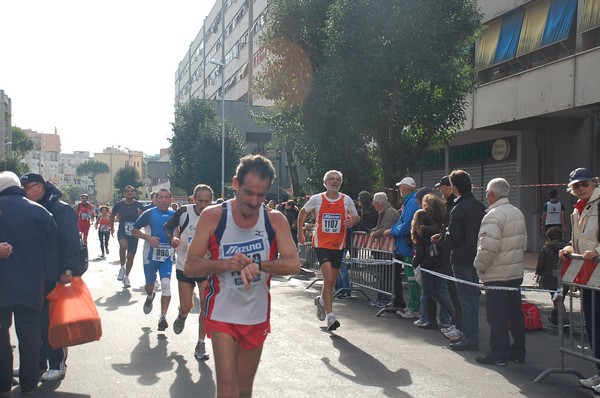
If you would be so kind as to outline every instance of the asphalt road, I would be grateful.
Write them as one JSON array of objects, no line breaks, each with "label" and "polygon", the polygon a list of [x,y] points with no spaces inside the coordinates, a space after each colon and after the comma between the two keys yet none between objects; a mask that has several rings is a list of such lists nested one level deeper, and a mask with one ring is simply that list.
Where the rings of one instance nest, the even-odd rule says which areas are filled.
[{"label": "asphalt road", "polygon": [[[546,398],[555,396],[590,397],[594,392],[579,387],[578,378],[570,374],[551,374],[540,383],[532,383],[533,379],[546,369],[562,366],[555,328],[547,327],[542,331],[527,333],[527,364],[510,364],[505,367],[482,366],[475,363],[476,352],[454,352],[447,348],[448,342],[439,331],[418,329],[409,321],[392,314],[375,317],[376,311],[364,297],[335,301],[334,310],[342,326],[333,334],[324,329],[325,323],[317,321],[313,299],[320,284],[306,290],[309,281],[296,278],[272,278],[272,332],[267,339],[254,385],[254,397],[498,397],[517,396]],[[157,330],[159,300],[155,300],[155,309],[147,316],[141,310],[144,301],[141,245],[131,277],[132,288],[125,290],[116,278],[119,267],[117,242],[113,238],[110,243],[111,253],[106,259],[98,259],[99,249],[96,236],[90,233],[90,267],[84,278],[95,300],[103,322],[103,335],[100,341],[70,348],[68,360],[68,371],[64,380],[42,383],[38,391],[28,396],[69,398],[88,397],[213,397],[215,393],[215,375],[210,340],[207,345],[211,360],[199,362],[192,357],[197,335],[197,317],[192,313],[182,334],[174,335],[171,324],[177,313],[178,299],[175,282],[173,286],[174,293],[168,315],[169,327],[164,333]],[[568,356],[565,364],[588,376],[593,374],[595,367],[588,362]],[[526,293],[527,299],[539,303],[546,316],[552,306],[546,293]],[[481,352],[487,348],[488,333],[483,297],[481,303]],[[22,396],[16,386],[12,396]]]}]

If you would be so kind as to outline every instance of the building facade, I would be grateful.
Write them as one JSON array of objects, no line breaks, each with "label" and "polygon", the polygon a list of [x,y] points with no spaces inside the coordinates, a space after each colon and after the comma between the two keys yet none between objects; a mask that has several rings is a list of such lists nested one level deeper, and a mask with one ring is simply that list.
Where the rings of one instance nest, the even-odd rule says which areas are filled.
[{"label": "building facade", "polygon": [[[115,196],[123,193],[116,193],[114,186],[114,179],[116,174],[121,168],[130,166],[135,168],[138,172],[141,179],[145,182],[144,161],[144,156],[142,151],[133,151],[126,148],[122,149],[119,147],[109,147],[104,149],[102,153],[94,153],[94,159],[109,165],[109,173],[97,174],[95,183],[96,191],[96,201],[99,203],[113,203],[113,199],[119,200]],[[145,196],[146,187],[141,187]]]},{"label": "building facade", "polygon": [[0,159],[4,159],[6,156],[10,155],[11,150],[12,138],[12,125],[11,120],[12,118],[11,101],[10,97],[7,96],[3,90],[0,90]]},{"label": "building facade", "polygon": [[441,174],[459,167],[469,172],[473,178],[475,195],[485,203],[485,187],[491,178],[505,177],[513,187],[510,200],[519,207],[526,217],[529,238],[528,249],[535,250],[542,240],[539,227],[543,203],[548,200],[548,190],[556,188],[568,214],[575,199],[565,191],[569,172],[578,167],[590,168],[596,176],[600,173],[600,78],[597,71],[600,60],[600,0],[479,0],[478,4],[484,15],[485,32],[475,46],[475,65],[480,83],[478,89],[467,98],[468,103],[466,123],[448,147],[432,154],[427,167],[417,174],[422,185],[430,185],[438,181]]},{"label": "building facade", "polygon": [[[433,185],[445,174],[458,167],[469,172],[473,178],[475,195],[485,203],[485,187],[491,178],[504,177],[513,185],[510,200],[522,210],[527,220],[529,249],[534,251],[542,240],[539,229],[542,206],[550,189],[559,188],[559,198],[565,205],[568,213],[574,198],[565,192],[569,172],[576,167],[589,167],[595,175],[600,174],[600,78],[597,71],[600,64],[600,0],[477,0],[482,13],[485,31],[474,47],[474,63],[480,83],[476,91],[467,97],[467,121],[447,147],[429,153],[423,169],[410,171],[420,185]],[[180,64],[175,77],[176,104],[184,103],[191,98],[219,99],[220,79],[223,72],[225,98],[257,105],[270,105],[267,101],[256,97],[252,90],[252,79],[261,68],[265,57],[256,40],[268,21],[268,5],[266,0],[247,1],[218,0]],[[225,61],[223,69],[209,60]]]}]

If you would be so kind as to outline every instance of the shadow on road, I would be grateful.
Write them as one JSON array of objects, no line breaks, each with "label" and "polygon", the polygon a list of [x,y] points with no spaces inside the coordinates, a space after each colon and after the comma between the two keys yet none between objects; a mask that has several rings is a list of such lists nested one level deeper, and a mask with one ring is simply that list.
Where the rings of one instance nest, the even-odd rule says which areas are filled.
[{"label": "shadow on road", "polygon": [[409,371],[405,369],[399,369],[395,371],[390,370],[378,360],[366,352],[357,347],[344,338],[337,335],[331,335],[333,346],[340,352],[339,362],[348,368],[352,372],[346,372],[333,366],[330,359],[325,356],[322,360],[329,370],[338,375],[342,376],[355,383],[367,386],[372,386],[382,388],[384,396],[403,397],[411,397],[411,395],[399,389],[399,387],[411,385],[412,381]]},{"label": "shadow on road", "polygon": [[100,297],[94,301],[97,307],[105,307],[106,311],[115,311],[121,307],[130,306],[138,303],[138,300],[131,301],[132,296],[128,288],[123,290],[115,292],[114,296],[104,298]]},{"label": "shadow on road", "polygon": [[143,333],[140,337],[138,343],[131,352],[131,362],[128,364],[112,364],[114,370],[124,375],[131,376],[138,376],[138,382],[143,385],[153,385],[160,381],[159,373],[166,372],[173,370],[173,359],[167,355],[167,349],[168,341],[162,334],[157,336],[157,343],[155,347],[150,347],[150,339],[151,329],[147,327],[142,328]]},{"label": "shadow on road", "polygon": [[182,355],[173,353],[172,357],[178,365],[175,371],[176,377],[170,388],[170,397],[178,397],[198,395],[205,397],[211,397],[216,396],[216,387],[213,377],[213,373],[205,361],[198,362],[198,370],[201,378],[196,382],[193,381],[192,374],[187,366],[187,362]]}]

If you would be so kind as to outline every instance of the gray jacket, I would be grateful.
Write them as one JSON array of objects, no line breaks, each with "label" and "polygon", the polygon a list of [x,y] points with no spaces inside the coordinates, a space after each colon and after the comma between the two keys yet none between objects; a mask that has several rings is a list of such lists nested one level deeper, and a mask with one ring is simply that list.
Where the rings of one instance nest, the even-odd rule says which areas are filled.
[{"label": "gray jacket", "polygon": [[383,232],[387,229],[389,229],[398,221],[399,217],[398,211],[393,208],[389,202],[384,205],[384,207],[378,214],[378,218],[377,225],[370,231],[374,238],[380,238],[383,236]]}]

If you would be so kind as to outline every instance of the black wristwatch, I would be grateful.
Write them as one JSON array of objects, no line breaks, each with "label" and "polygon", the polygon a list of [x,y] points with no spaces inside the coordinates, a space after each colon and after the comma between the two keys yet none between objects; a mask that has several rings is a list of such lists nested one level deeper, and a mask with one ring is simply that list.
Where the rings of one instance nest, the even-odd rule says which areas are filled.
[{"label": "black wristwatch", "polygon": [[252,255],[252,259],[253,263],[257,264],[260,272],[261,271],[262,271],[261,257],[260,254],[256,253]]}]

